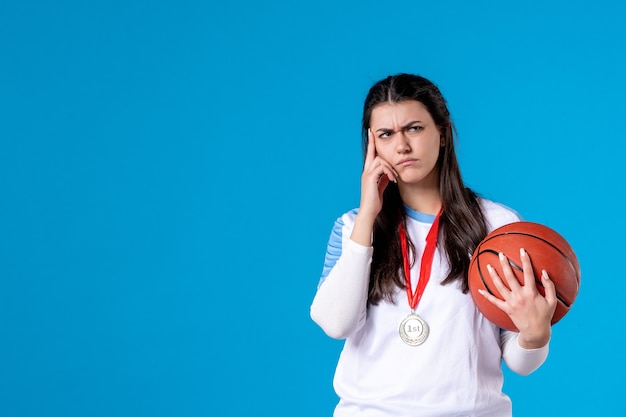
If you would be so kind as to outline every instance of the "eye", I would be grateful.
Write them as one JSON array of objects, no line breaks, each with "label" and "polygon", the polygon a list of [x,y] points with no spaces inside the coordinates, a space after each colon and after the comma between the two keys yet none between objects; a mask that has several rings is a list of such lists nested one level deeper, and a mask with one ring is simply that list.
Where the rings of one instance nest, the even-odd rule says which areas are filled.
[{"label": "eye", "polygon": [[409,133],[410,132],[418,132],[423,130],[424,128],[423,126],[415,125],[408,128]]},{"label": "eye", "polygon": [[381,133],[378,137],[381,139],[385,139],[390,137],[391,133],[390,131],[385,131]]}]

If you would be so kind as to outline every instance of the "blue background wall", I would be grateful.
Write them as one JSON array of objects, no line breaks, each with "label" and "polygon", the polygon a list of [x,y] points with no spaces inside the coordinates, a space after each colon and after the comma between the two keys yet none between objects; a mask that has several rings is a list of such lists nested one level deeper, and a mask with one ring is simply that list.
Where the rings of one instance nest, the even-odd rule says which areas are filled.
[{"label": "blue background wall", "polygon": [[322,266],[326,242],[335,217],[358,205],[360,168],[359,118],[364,95],[371,84],[390,73],[415,72],[433,79],[447,98],[459,131],[459,153],[465,181],[483,195],[513,207],[529,220],[547,224],[565,236],[576,250],[583,270],[581,291],[571,312],[555,326],[550,357],[543,367],[527,378],[508,373],[504,389],[513,398],[516,417],[544,415],[626,416],[623,381],[626,370],[621,344],[624,221],[622,213],[626,113],[625,6],[619,1],[547,1],[503,2],[421,1],[210,2],[178,1],[3,2],[0,9],[0,410],[1,416],[330,416],[336,401],[331,380],[342,342],[327,338],[307,315]]}]

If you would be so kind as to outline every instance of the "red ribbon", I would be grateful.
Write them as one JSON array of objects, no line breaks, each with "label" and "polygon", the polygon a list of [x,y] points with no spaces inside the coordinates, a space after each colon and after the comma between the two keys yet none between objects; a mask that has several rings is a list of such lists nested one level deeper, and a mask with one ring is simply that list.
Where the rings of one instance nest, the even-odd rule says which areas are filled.
[{"label": "red ribbon", "polygon": [[444,207],[441,207],[433,222],[426,238],[426,245],[421,260],[419,280],[414,294],[412,288],[410,274],[410,262],[408,250],[406,232],[404,222],[400,222],[399,231],[404,267],[406,291],[409,304],[412,310],[415,310],[423,294],[426,285],[429,280],[432,267],[433,258],[437,243],[439,224],[439,220]]}]

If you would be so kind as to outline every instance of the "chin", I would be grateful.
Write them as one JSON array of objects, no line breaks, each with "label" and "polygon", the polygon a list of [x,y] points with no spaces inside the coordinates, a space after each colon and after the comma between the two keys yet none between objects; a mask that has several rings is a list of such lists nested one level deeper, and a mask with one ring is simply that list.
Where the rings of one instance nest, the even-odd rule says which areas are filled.
[{"label": "chin", "polygon": [[412,185],[421,183],[425,180],[425,176],[413,175],[401,175],[400,177],[400,181],[408,185]]}]

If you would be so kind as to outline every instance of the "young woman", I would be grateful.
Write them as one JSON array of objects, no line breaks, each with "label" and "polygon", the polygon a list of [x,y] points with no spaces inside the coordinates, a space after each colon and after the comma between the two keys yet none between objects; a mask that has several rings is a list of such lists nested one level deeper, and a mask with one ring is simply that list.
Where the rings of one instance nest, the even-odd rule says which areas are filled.
[{"label": "young woman", "polygon": [[487,293],[482,294],[510,316],[520,333],[499,329],[479,312],[468,290],[467,273],[472,252],[489,231],[505,224],[521,220],[511,209],[480,197],[463,183],[454,148],[454,128],[445,100],[436,86],[425,78],[407,73],[386,77],[371,87],[364,104],[362,131],[365,158],[362,176],[360,206],[337,219],[330,237],[323,272],[311,309],[311,317],[330,337],[346,340],[334,376],[334,387],[340,399],[334,417],[353,416],[389,417],[414,416],[512,416],[511,400],[503,393],[502,359],[513,372],[525,375],[537,369],[546,360],[551,332],[550,321],[557,305],[554,287],[546,272],[542,271],[545,298],[536,290],[529,255],[520,248],[526,285],[521,285],[514,279],[507,258],[499,257],[505,275],[500,277],[490,268],[491,274],[504,298],[500,300]]}]

